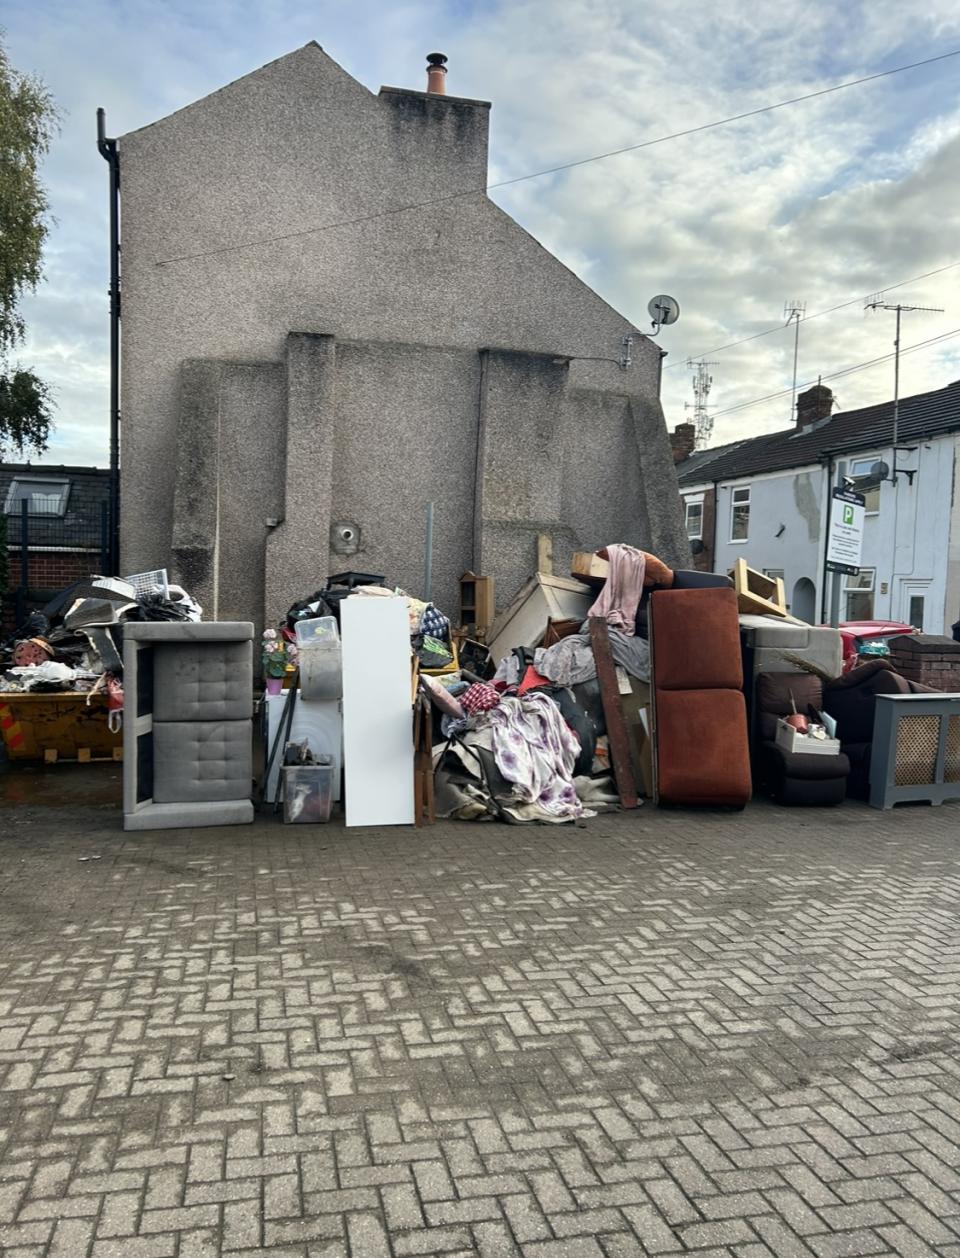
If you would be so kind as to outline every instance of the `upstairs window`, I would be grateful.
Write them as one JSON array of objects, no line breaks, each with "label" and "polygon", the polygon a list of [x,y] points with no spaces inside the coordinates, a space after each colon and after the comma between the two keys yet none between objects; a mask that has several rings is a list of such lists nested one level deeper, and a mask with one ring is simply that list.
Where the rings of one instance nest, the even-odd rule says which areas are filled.
[{"label": "upstairs window", "polygon": [[748,540],[749,531],[750,499],[751,492],[749,487],[744,488],[737,488],[732,491],[731,512],[731,526],[730,541],[735,542]]},{"label": "upstairs window", "polygon": [[688,500],[685,505],[685,516],[687,536],[689,540],[702,539],[703,535],[703,499]]},{"label": "upstairs window", "polygon": [[5,511],[6,515],[19,515],[22,511],[22,503],[26,500],[28,513],[32,516],[51,516],[62,517],[66,509],[70,486],[69,481],[63,480],[49,480],[19,477],[12,480],[7,493]]},{"label": "upstairs window", "polygon": [[[880,504],[880,486],[878,482],[869,483],[867,489],[859,484],[855,485],[855,491],[863,495],[865,503],[865,515],[879,514]],[[875,464],[879,461],[878,457],[871,456],[851,460],[848,474],[856,480],[869,477]]]}]

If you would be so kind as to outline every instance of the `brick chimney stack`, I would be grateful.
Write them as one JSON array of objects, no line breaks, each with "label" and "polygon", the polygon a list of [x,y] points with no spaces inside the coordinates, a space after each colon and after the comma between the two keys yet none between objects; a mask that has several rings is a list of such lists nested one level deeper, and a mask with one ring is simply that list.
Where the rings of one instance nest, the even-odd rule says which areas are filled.
[{"label": "brick chimney stack", "polygon": [[696,432],[695,425],[691,423],[679,423],[669,435],[671,447],[675,464],[682,462],[692,454],[695,448]]},{"label": "brick chimney stack", "polygon": [[799,394],[797,398],[797,404],[796,426],[798,430],[802,429],[820,420],[829,418],[832,413],[834,397],[829,387],[818,384]]}]

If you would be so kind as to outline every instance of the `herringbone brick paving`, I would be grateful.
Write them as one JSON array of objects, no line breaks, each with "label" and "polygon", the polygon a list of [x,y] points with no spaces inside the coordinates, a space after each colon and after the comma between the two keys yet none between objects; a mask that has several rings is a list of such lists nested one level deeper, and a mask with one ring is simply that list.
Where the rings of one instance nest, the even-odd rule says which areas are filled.
[{"label": "herringbone brick paving", "polygon": [[863,807],[810,813],[754,805],[744,814],[657,812],[601,817],[577,828],[442,825],[426,831],[365,832],[274,825],[123,836],[115,808],[58,800],[9,806],[0,817],[0,1137],[0,1248],[7,1257],[149,1258],[461,1255],[593,1258],[689,1253],[746,1257],[892,1254],[960,1256],[960,862],[960,806],[878,813]]}]

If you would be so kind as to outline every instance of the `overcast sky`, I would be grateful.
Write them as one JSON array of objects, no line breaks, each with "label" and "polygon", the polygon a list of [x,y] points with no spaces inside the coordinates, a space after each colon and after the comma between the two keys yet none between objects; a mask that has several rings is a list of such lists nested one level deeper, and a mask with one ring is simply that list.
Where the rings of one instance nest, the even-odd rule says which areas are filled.
[{"label": "overcast sky", "polygon": [[[422,88],[424,53],[438,48],[449,55],[449,92],[492,100],[491,182],[653,138],[959,48],[960,6],[953,0],[851,2],[726,0],[723,6],[688,0],[653,6],[630,0],[354,0],[350,3],[214,0],[190,4],[149,0],[11,0],[2,16],[12,63],[43,78],[64,112],[63,126],[44,169],[56,223],[47,252],[45,284],[25,305],[31,333],[21,358],[55,386],[58,424],[47,459],[105,464],[108,449],[107,168],[95,148],[95,109],[106,107],[109,134],[123,134],[187,104],[312,39],[372,91],[384,83]],[[679,299],[682,318],[659,336],[668,356],[662,396],[669,425],[682,421],[692,396],[688,356],[713,359],[714,444],[785,427],[790,421],[790,396],[747,407],[743,403],[791,387],[794,331],[783,329],[732,349],[716,348],[782,324],[785,301],[804,300],[808,317],[847,300],[854,304],[800,325],[800,383],[891,353],[894,316],[864,312],[861,297],[960,260],[960,56],[726,126],[493,192],[498,203],[629,319],[646,328],[648,299],[663,291]],[[894,290],[889,299],[945,308],[945,313],[904,316],[903,347],[955,331],[956,337],[903,356],[901,394],[938,387],[960,377],[960,270],[959,266]],[[843,410],[891,397],[893,364],[888,361],[829,381]]]}]

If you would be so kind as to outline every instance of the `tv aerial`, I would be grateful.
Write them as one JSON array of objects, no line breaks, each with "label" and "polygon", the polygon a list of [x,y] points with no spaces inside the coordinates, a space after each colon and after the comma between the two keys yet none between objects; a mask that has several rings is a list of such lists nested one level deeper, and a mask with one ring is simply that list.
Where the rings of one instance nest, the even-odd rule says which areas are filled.
[{"label": "tv aerial", "polygon": [[679,303],[672,296],[661,294],[652,298],[648,305],[648,312],[651,317],[654,337],[658,334],[662,326],[670,326],[678,320],[680,312]]}]

